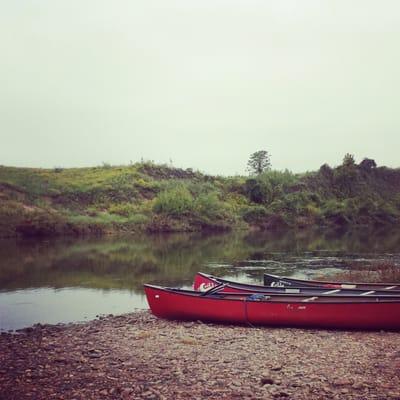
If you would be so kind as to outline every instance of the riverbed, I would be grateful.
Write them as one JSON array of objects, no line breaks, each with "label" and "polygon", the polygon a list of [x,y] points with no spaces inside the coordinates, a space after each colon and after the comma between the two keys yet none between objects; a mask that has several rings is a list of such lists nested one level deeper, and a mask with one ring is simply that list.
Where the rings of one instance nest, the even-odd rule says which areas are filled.
[{"label": "riverbed", "polygon": [[79,324],[36,326],[14,334],[4,333],[0,335],[0,398],[5,400],[42,399],[118,399],[126,400],[143,399],[151,400],[190,399],[295,399],[299,400],[330,399],[400,399],[400,334],[395,332],[368,332],[278,328],[237,326],[160,320],[145,311],[118,316],[110,316]]}]

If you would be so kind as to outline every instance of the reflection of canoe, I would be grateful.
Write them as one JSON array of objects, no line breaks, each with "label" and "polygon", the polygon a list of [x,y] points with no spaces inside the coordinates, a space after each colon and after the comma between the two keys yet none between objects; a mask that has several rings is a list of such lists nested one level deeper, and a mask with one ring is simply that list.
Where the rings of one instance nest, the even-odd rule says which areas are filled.
[{"label": "reflection of canoe", "polygon": [[288,287],[282,286],[267,286],[247,284],[231,281],[200,272],[198,272],[195,277],[193,287],[194,290],[203,292],[219,287],[218,292],[226,292],[233,293],[238,292],[243,293],[247,292],[254,293],[283,294],[294,293],[308,295],[324,295],[339,296],[343,295],[378,296],[400,296],[400,290],[380,290],[350,289],[318,287],[307,286],[299,287],[292,286]]},{"label": "reflection of canoe", "polygon": [[328,288],[351,289],[374,290],[400,290],[400,283],[364,283],[342,282],[335,282],[311,280],[306,280],[287,277],[283,277],[275,275],[269,274],[264,274],[264,285],[272,287],[284,287],[288,286],[305,287],[321,287]]},{"label": "reflection of canoe", "polygon": [[162,318],[177,320],[197,320],[224,323],[233,323],[257,325],[286,326],[335,328],[364,329],[400,329],[400,300],[387,298],[371,298],[356,296],[342,296],[338,297],[320,296],[279,295],[253,294],[234,294],[220,293],[208,294],[187,290],[166,288],[150,285],[144,285],[148,303],[153,314]]}]

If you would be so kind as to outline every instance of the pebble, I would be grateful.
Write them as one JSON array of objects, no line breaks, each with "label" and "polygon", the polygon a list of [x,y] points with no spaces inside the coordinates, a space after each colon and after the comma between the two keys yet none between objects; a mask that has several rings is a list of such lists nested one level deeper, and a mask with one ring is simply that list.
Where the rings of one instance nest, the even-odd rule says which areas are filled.
[{"label": "pebble", "polygon": [[[290,399],[296,400],[339,399],[383,399],[382,394],[389,399],[400,399],[399,354],[400,332],[360,332],[307,330],[290,328],[252,328],[241,326],[210,324],[194,322],[173,322],[157,319],[148,312],[139,312],[121,316],[106,316],[94,321],[78,324],[36,326],[14,334],[8,333],[0,335],[0,383],[2,400],[21,399],[56,399],[165,400],[171,399],[184,400],[191,398],[217,400],[254,399]],[[40,329],[43,344],[38,347],[37,336]]]}]

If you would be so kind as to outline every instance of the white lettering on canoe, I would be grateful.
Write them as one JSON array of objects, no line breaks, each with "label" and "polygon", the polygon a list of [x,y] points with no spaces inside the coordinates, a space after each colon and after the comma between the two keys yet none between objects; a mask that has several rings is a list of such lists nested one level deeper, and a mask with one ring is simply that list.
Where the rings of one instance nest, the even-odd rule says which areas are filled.
[{"label": "white lettering on canoe", "polygon": [[201,283],[198,288],[198,289],[200,292],[204,292],[216,286],[215,284],[211,283]]},{"label": "white lettering on canoe", "polygon": [[284,287],[285,285],[285,283],[281,281],[272,281],[270,285],[272,287]]}]

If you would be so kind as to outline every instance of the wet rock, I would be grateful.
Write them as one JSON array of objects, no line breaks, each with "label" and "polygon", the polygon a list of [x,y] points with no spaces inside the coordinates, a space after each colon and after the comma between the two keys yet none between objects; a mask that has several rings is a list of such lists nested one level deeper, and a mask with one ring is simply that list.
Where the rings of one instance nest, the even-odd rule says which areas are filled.
[{"label": "wet rock", "polygon": [[261,385],[270,385],[274,384],[274,379],[270,378],[272,377],[267,376],[263,376],[260,381],[261,381]]},{"label": "wet rock", "polygon": [[353,381],[347,378],[341,378],[333,381],[333,385],[335,386],[339,386],[352,385],[353,383]]}]

